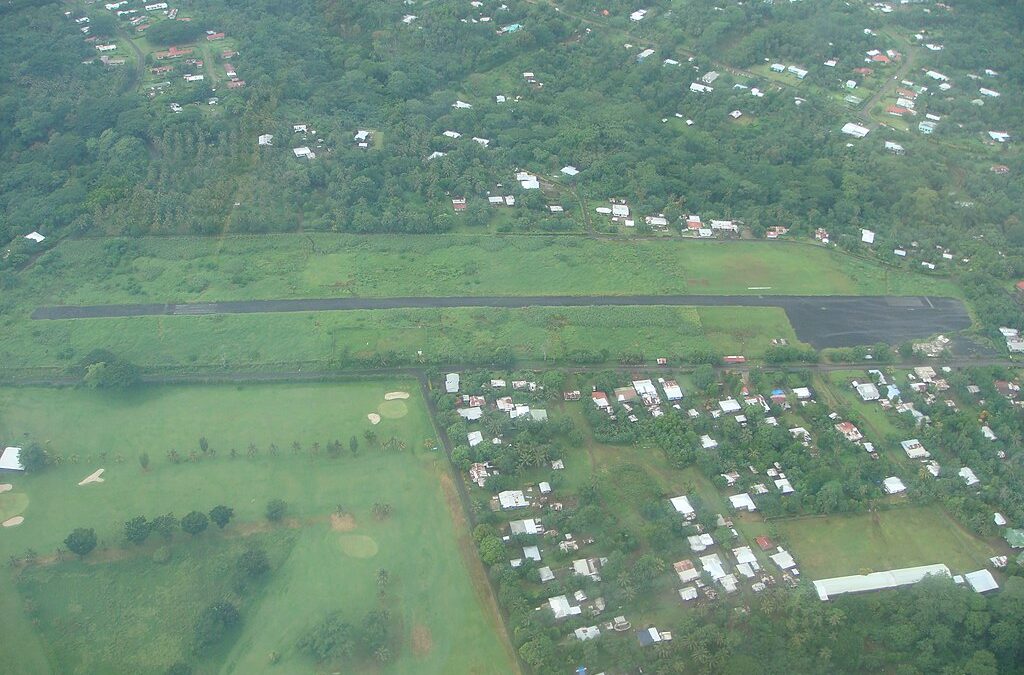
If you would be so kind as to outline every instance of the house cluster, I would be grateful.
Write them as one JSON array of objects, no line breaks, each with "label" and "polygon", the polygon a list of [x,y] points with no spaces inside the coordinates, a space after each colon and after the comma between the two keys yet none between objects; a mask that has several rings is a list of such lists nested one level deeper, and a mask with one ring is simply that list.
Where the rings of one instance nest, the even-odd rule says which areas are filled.
[{"label": "house cluster", "polygon": [[[533,407],[524,403],[516,403],[514,399],[516,392],[534,392],[543,391],[543,387],[532,381],[514,380],[510,383],[503,379],[492,379],[489,384],[490,391],[495,397],[492,404],[488,403],[487,397],[483,394],[460,394],[461,378],[458,373],[450,373],[446,377],[445,386],[446,393],[456,395],[457,413],[468,422],[476,422],[483,418],[485,411],[498,411],[513,419],[523,418],[535,422],[546,422],[548,417],[546,409]],[[467,439],[471,448],[484,441],[482,432],[471,432]],[[491,442],[498,445],[502,442],[500,438],[492,438]],[[508,394],[510,385],[512,394]]]},{"label": "house cluster", "polygon": [[[661,392],[651,379],[633,381],[631,385],[617,388],[613,390],[613,397],[611,401],[605,392],[596,390],[592,392],[591,398],[595,406],[600,410],[608,414],[612,419],[616,419],[616,413],[612,405],[612,401],[618,403],[625,412],[629,421],[636,423],[639,419],[636,414],[636,408],[643,408],[653,417],[659,417],[663,415]],[[677,402],[682,400],[684,394],[676,381],[659,378],[658,383],[664,393],[666,403],[679,411],[682,406]]]},{"label": "house cluster", "polygon": [[[672,565],[682,587],[677,590],[682,601],[687,603],[700,599],[710,602],[718,597],[719,589],[726,594],[734,593],[741,588],[741,584],[748,583],[753,592],[760,592],[778,582],[775,576],[767,571],[769,562],[779,570],[783,582],[795,587],[799,571],[793,558],[784,548],[777,546],[767,537],[761,536],[755,540],[765,560],[760,560],[749,545],[730,545],[718,542],[696,522],[696,513],[687,496],[683,495],[669,499],[672,508],[683,517],[692,533],[686,537],[691,550],[695,554],[694,559],[682,559]],[[732,521],[718,513],[716,521],[719,528],[725,528],[731,535],[729,544],[742,544]],[[707,552],[717,547],[721,550]]]},{"label": "house cluster", "polygon": [[999,330],[1002,336],[1005,340],[1006,346],[1010,353],[1024,353],[1024,337],[1021,336],[1018,329],[1006,327],[1000,327]]},{"label": "house cluster", "polygon": [[790,74],[794,76],[799,80],[805,79],[810,72],[806,69],[796,65],[787,65],[775,62],[771,64],[769,68],[772,72],[782,74]]},{"label": "house cluster", "polygon": [[[308,143],[311,137],[315,143],[313,149],[307,145],[301,145],[293,148],[293,153],[296,158],[311,160],[317,157],[316,151],[325,151],[330,152],[330,148],[326,148],[323,136],[318,136],[317,130],[310,128],[309,124],[292,124],[293,134],[301,134],[301,141]],[[270,145],[273,137],[273,135],[265,134],[260,137],[260,145]],[[262,141],[266,139],[266,144]]]}]

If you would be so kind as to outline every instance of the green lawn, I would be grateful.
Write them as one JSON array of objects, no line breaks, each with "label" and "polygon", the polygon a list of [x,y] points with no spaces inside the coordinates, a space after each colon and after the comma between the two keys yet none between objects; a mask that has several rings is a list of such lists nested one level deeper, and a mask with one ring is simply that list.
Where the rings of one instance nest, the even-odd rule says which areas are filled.
[{"label": "green lawn", "polygon": [[[296,640],[328,611],[340,610],[357,623],[368,610],[384,603],[395,618],[394,659],[386,666],[358,665],[383,672],[470,673],[512,672],[515,668],[476,559],[442,457],[434,451],[434,434],[414,381],[333,385],[149,388],[127,396],[80,390],[0,389],[0,440],[24,443],[35,440],[70,460],[37,476],[4,476],[26,500],[23,525],[0,530],[0,553],[4,560],[33,549],[46,560],[74,526],[95,527],[101,544],[85,561],[53,562],[0,572],[0,605],[5,621],[0,651],[9,672],[160,672],[177,659],[191,660],[201,673],[249,673],[266,671],[271,650],[283,656],[273,672],[309,673],[315,665],[295,649]],[[239,550],[255,540],[266,546],[275,567],[265,585],[242,598],[243,627],[221,650],[197,658],[189,652],[194,617],[210,600],[231,592],[226,574]],[[155,539],[138,548],[123,545],[120,525],[131,516],[208,510],[220,502],[235,508],[237,518],[224,532],[208,531],[193,542],[184,532],[175,534],[170,564],[152,562]],[[379,443],[373,447],[361,436],[370,426],[366,414],[379,408],[385,391],[408,390],[413,398],[384,406],[385,419],[375,428]],[[165,455],[172,448],[187,456],[205,435],[216,456],[175,465]],[[262,509],[272,497],[286,500],[289,510],[285,525],[267,528]],[[340,459],[311,452],[314,441],[324,446],[336,438],[346,446]],[[329,518],[339,503],[354,517],[354,528],[340,527]],[[382,601],[377,596],[376,572],[387,568],[392,580]],[[370,511],[377,501],[391,503],[394,515],[381,522]],[[79,487],[78,480],[103,467],[105,482]],[[346,445],[353,434],[360,439],[359,456],[351,457]],[[406,450],[384,451],[379,444],[395,437]],[[136,457],[146,450],[152,459],[149,471],[142,471]],[[247,456],[250,442],[258,447],[256,457]],[[280,450],[270,457],[271,442]]]},{"label": "green lawn", "polygon": [[772,524],[796,559],[803,573],[812,579],[816,579],[938,563],[945,563],[956,573],[968,572],[986,566],[988,557],[997,554],[990,546],[966,532],[941,509],[930,507],[911,507],[860,515],[776,520]]},{"label": "green lawn", "polygon": [[323,368],[347,355],[363,364],[375,355],[392,352],[403,362],[447,363],[488,359],[498,350],[509,350],[522,360],[561,359],[576,350],[608,351],[610,361],[625,353],[644,353],[647,357],[674,356],[708,348],[755,357],[764,353],[772,338],[782,337],[799,344],[782,308],[584,307],[549,308],[536,307],[519,309],[412,309],[340,312],[225,315],[199,317],[166,316],[87,320],[19,321],[0,333],[0,353],[7,368],[61,367],[98,348],[106,348],[138,364],[148,366],[222,368]]}]

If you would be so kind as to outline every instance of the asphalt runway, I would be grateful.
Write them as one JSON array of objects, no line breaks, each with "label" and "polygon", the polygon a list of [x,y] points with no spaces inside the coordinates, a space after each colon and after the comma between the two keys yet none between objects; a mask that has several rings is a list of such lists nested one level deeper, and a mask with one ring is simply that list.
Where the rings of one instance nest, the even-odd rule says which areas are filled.
[{"label": "asphalt runway", "polygon": [[165,315],[173,316],[423,308],[430,309],[487,307],[502,308],[581,306],[693,306],[778,307],[785,311],[799,339],[817,348],[842,347],[879,343],[898,344],[910,339],[925,338],[935,334],[955,332],[969,327],[972,323],[964,305],[957,299],[919,296],[792,296],[770,295],[731,296],[699,295],[645,295],[641,296],[460,296],[454,297],[344,298],[258,300],[176,304],[142,304],[40,307],[33,312],[32,319],[40,320],[93,319]]}]

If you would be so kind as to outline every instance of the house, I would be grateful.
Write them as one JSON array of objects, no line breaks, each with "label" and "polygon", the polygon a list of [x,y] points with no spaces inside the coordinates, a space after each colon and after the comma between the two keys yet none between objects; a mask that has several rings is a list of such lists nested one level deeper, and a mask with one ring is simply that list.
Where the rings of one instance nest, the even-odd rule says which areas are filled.
[{"label": "house", "polygon": [[886,494],[896,494],[904,492],[906,488],[902,481],[898,477],[892,476],[883,480],[883,489]]},{"label": "house", "polygon": [[844,436],[849,442],[857,442],[863,439],[863,435],[855,425],[850,422],[842,422],[834,425],[836,430]]},{"label": "house", "polygon": [[703,83],[708,85],[712,84],[717,80],[720,75],[718,72],[712,70],[703,75],[700,79]]},{"label": "house", "polygon": [[596,626],[590,626],[577,628],[574,632],[575,637],[580,641],[584,641],[600,637],[600,629]]},{"label": "house", "polygon": [[511,534],[518,535],[526,534],[531,535],[543,533],[543,527],[537,519],[530,518],[521,520],[513,521],[509,523]]},{"label": "house", "polygon": [[730,398],[718,402],[719,407],[722,412],[728,414],[738,412],[742,409],[740,403],[734,399]]},{"label": "house", "polygon": [[575,167],[570,165],[564,167],[560,170],[562,174],[569,176],[575,176],[579,174],[579,170]]},{"label": "house", "polygon": [[789,478],[781,477],[774,481],[777,488],[783,495],[788,494],[795,492],[795,491],[788,479]]},{"label": "house", "polygon": [[901,446],[909,458],[914,459],[926,459],[931,457],[930,453],[925,449],[919,440],[915,438],[901,441]]},{"label": "house", "polygon": [[998,584],[990,571],[986,569],[982,569],[974,572],[967,573],[963,575],[964,580],[976,593],[983,594],[1000,588]]},{"label": "house", "polygon": [[452,104],[452,107],[458,109],[470,109],[473,107],[472,104],[458,100]]},{"label": "house", "polygon": [[543,583],[554,580],[555,576],[549,566],[545,566],[538,569],[538,572],[540,580]]},{"label": "house", "polygon": [[884,149],[898,156],[901,156],[905,154],[905,150],[902,145],[889,141],[885,141],[884,145]]},{"label": "house", "polygon": [[445,381],[445,387],[446,393],[456,393],[459,391],[460,383],[460,375],[457,373],[447,373]]},{"label": "house", "polygon": [[737,119],[742,116],[742,112],[739,110],[734,110],[729,113],[730,118]]},{"label": "house", "polygon": [[819,597],[823,602],[840,594],[855,593],[896,588],[917,583],[931,575],[951,576],[949,569],[943,563],[909,568],[905,568],[862,575],[856,575],[819,580],[812,582]]},{"label": "house", "polygon": [[19,447],[7,446],[0,455],[0,471],[24,471],[24,467],[21,462],[20,456],[21,448]]},{"label": "house", "polygon": [[776,553],[769,556],[772,561],[782,570],[795,569],[796,563],[791,554],[782,547],[779,546]]},{"label": "house", "polygon": [[648,11],[648,10],[644,9],[640,9],[635,11],[630,14],[630,20],[636,22],[640,21],[644,18]]},{"label": "house", "polygon": [[875,239],[875,234],[873,231],[861,228],[860,233],[861,231],[861,239],[862,243],[873,244]]},{"label": "house", "polygon": [[841,129],[842,133],[858,138],[864,138],[870,131],[870,129],[852,122],[848,122]]},{"label": "house", "polygon": [[1010,135],[1006,132],[996,131],[989,131],[988,134],[990,138],[994,141],[1001,143],[1005,143],[1010,139]]},{"label": "house", "polygon": [[677,496],[679,497],[674,497],[669,500],[675,510],[684,516],[688,520],[695,518],[695,511],[689,501],[687,496]]},{"label": "house", "polygon": [[713,439],[710,435],[705,434],[701,436],[701,444],[703,449],[712,449],[717,447],[718,445],[717,441]]},{"label": "house", "polygon": [[981,482],[974,473],[973,470],[968,467],[963,467],[959,470],[958,474],[964,481],[967,486],[972,486]]},{"label": "house", "polygon": [[40,243],[45,240],[46,237],[37,231],[34,231],[24,236],[24,238],[37,243]]},{"label": "house", "polygon": [[808,72],[810,72],[795,65],[792,65],[787,67],[786,71],[794,75],[799,79],[803,79],[807,76]]},{"label": "house", "polygon": [[472,463],[469,470],[469,475],[471,482],[476,483],[479,487],[484,487],[486,483],[486,479],[491,475],[489,471],[489,465],[486,463]]},{"label": "house", "polygon": [[683,399],[683,392],[675,380],[664,381],[663,386],[667,401],[675,401]]},{"label": "house", "polygon": [[105,45],[95,45],[95,49],[100,52],[105,52],[112,51],[117,49],[117,44],[107,44]]},{"label": "house", "polygon": [[483,442],[483,435],[481,431],[477,430],[467,434],[467,439],[470,447],[474,447],[479,444]]},{"label": "house", "polygon": [[225,33],[221,32],[208,32],[205,38],[209,41],[215,41],[220,40],[225,38]]},{"label": "house", "polygon": [[690,84],[689,90],[694,93],[709,93],[713,91],[713,88],[709,86],[695,82]]},{"label": "house", "polygon": [[655,627],[637,630],[637,636],[641,646],[648,646],[659,642],[671,640],[671,633],[667,631],[660,631]]},{"label": "house", "polygon": [[311,151],[309,147],[303,146],[301,147],[293,148],[293,152],[296,158],[303,158],[312,159],[316,157],[315,153]]},{"label": "house", "polygon": [[595,405],[600,409],[609,409],[610,407],[607,396],[604,392],[598,391],[592,392],[592,399]]},{"label": "house", "polygon": [[647,58],[655,53],[655,50],[649,48],[645,49],[637,55],[636,60],[639,62],[641,62]]},{"label": "house", "polygon": [[600,578],[597,569],[597,559],[575,559],[572,564],[575,576],[585,576],[599,582]]},{"label": "house", "polygon": [[786,68],[785,64],[778,63],[774,63],[770,65],[770,69],[772,72],[781,73],[785,72]]},{"label": "house", "polygon": [[812,398],[812,392],[809,388],[805,387],[798,387],[793,389],[794,394],[798,400],[808,400]]},{"label": "house", "polygon": [[862,401],[867,402],[878,400],[880,397],[880,393],[877,388],[872,382],[857,384],[855,388]]},{"label": "house", "polygon": [[204,80],[204,75],[200,74],[187,74],[183,76],[184,80],[188,82],[195,82]]},{"label": "house", "polygon": [[556,619],[561,619],[570,616],[578,615],[582,613],[581,607],[577,606],[572,606],[565,595],[553,597],[548,599],[548,604]]},{"label": "house", "polygon": [[742,494],[733,495],[729,497],[732,507],[737,510],[745,510],[749,512],[755,511],[757,507],[748,493],[740,493]]},{"label": "house", "polygon": [[1008,166],[1004,165],[994,165],[991,167],[991,171],[999,175],[1004,175],[1009,174],[1010,170]]},{"label": "house", "polygon": [[180,49],[172,45],[167,51],[161,52],[156,52],[153,57],[157,60],[176,58],[192,54],[193,50],[192,48]]},{"label": "house", "polygon": [[922,121],[918,126],[919,132],[926,135],[931,135],[934,131],[936,126],[934,122],[928,121]]},{"label": "house", "polygon": [[682,583],[688,583],[699,578],[700,574],[696,569],[692,561],[688,560],[682,560],[673,564],[673,568]]},{"label": "house", "polygon": [[476,421],[482,418],[482,409],[476,405],[472,407],[464,408],[458,408],[457,413],[462,417],[468,421]]},{"label": "house", "polygon": [[[710,547],[715,545],[715,541],[711,535],[707,533],[703,533],[698,535],[691,535],[687,537],[688,544],[693,552],[701,552]],[[1024,531],[1022,531],[1022,539],[1024,539]],[[1023,542],[1020,546],[1024,546]]]},{"label": "house", "polygon": [[465,197],[459,198],[452,198],[451,201],[454,212],[462,212],[466,210],[467,206],[467,201]]},{"label": "house", "polygon": [[536,562],[538,562],[542,560],[541,554],[538,546],[534,545],[530,545],[522,548],[524,558]]}]

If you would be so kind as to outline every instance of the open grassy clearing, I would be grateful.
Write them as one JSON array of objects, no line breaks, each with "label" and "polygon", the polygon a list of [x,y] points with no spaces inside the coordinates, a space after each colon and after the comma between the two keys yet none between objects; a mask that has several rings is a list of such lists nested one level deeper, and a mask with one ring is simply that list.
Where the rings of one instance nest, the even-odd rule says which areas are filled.
[{"label": "open grassy clearing", "polygon": [[967,533],[941,509],[930,507],[909,507],[858,515],[778,520],[771,523],[788,545],[806,575],[813,579],[855,574],[943,562],[957,574],[987,566],[989,556],[997,554],[989,545]]},{"label": "open grassy clearing", "polygon": [[392,353],[402,362],[447,363],[489,358],[500,349],[525,360],[560,359],[579,350],[595,353],[606,350],[611,361],[626,353],[667,357],[707,349],[758,357],[775,337],[799,344],[783,309],[773,308],[599,307],[533,308],[417,309],[247,315],[133,317],[112,319],[17,322],[0,334],[0,355],[8,368],[62,367],[97,348],[106,348],[138,364],[147,366],[223,368],[228,367],[326,367],[333,363],[370,362],[377,355]]},{"label": "open grassy clearing", "polygon": [[906,294],[959,295],[952,282],[887,268],[811,245],[757,242],[727,242],[639,241],[624,245],[620,242],[562,237],[422,236],[404,238],[318,234],[203,238],[184,237],[127,239],[66,240],[23,275],[16,296],[20,305],[113,303],[347,296],[377,297],[466,295],[705,294]]},{"label": "open grassy clearing", "polygon": [[[394,616],[393,660],[385,666],[363,663],[358,668],[392,672],[509,672],[515,669],[475,561],[467,562],[458,502],[447,489],[445,459],[432,449],[436,441],[415,381],[343,385],[153,388],[122,396],[75,390],[0,389],[0,437],[9,442],[35,440],[66,457],[79,457],[36,476],[12,476],[13,493],[27,496],[22,525],[0,531],[0,556],[22,556],[30,547],[46,559],[74,526],[95,527],[101,546],[83,561],[54,562],[0,573],[0,607],[5,613],[5,638],[0,648],[7,672],[160,672],[181,657],[196,662],[200,673],[249,673],[266,671],[271,650],[282,654],[274,672],[307,674],[315,666],[295,649],[296,640],[329,611],[342,610],[354,623],[383,602]],[[257,540],[268,550],[274,569],[265,583],[242,600],[243,627],[222,647],[195,661],[189,650],[195,615],[213,599],[230,592],[225,574],[240,550]],[[221,533],[212,528],[195,539],[179,531],[171,544],[171,562],[154,563],[153,552],[161,543],[155,535],[140,548],[122,545],[121,524],[132,516],[207,510],[220,503],[234,507],[237,518]],[[187,458],[204,435],[217,455],[174,466],[165,455],[172,447]],[[285,524],[271,528],[262,515],[267,500],[281,497],[289,504]],[[365,415],[376,410],[384,419],[374,429],[381,444],[370,445],[361,434],[371,426]],[[346,444],[342,456],[333,459],[311,448],[337,439]],[[376,502],[391,503],[394,515],[382,522],[371,515]],[[77,482],[97,468],[105,468],[103,483],[78,487]],[[383,567],[393,579],[379,600],[375,575]],[[384,403],[385,392],[409,391],[411,399]],[[343,524],[330,518],[339,503],[352,517]],[[393,436],[406,448],[387,452],[379,446]],[[142,471],[136,458],[144,450],[153,458],[148,471]],[[360,440],[359,456],[350,455],[347,439],[354,434]],[[255,458],[247,455],[250,442],[258,447]],[[278,445],[278,455],[270,456],[270,443]]]}]

